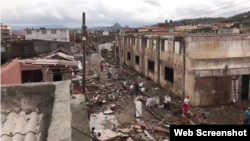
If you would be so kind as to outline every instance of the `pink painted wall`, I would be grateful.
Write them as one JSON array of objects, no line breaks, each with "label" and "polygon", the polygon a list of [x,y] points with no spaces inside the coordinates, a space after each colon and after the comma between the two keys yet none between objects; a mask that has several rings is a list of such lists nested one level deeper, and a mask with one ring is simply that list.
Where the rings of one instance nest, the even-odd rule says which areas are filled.
[{"label": "pink painted wall", "polygon": [[21,84],[21,70],[20,63],[18,62],[11,62],[11,63],[4,67],[1,67],[1,85],[8,84]]}]

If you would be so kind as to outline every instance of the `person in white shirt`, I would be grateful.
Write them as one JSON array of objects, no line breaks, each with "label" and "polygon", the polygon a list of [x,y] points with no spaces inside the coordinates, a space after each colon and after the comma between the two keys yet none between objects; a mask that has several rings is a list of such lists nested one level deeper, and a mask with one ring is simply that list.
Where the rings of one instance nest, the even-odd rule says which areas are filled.
[{"label": "person in white shirt", "polygon": [[130,93],[133,97],[134,86],[133,82],[132,84],[131,82],[130,89]]},{"label": "person in white shirt", "polygon": [[155,98],[152,97],[150,98],[151,97],[147,98],[146,107],[150,107],[148,108],[154,107],[155,103]]},{"label": "person in white shirt", "polygon": [[166,95],[165,98],[164,103],[164,107],[166,110],[170,110],[171,97],[168,95]]},{"label": "person in white shirt", "polygon": [[184,107],[184,113],[182,114],[185,118],[187,116],[188,110],[188,106],[192,104],[189,103],[189,95],[187,95],[187,96],[184,100],[183,109]]},{"label": "person in white shirt", "polygon": [[143,87],[140,89],[142,93],[145,93],[145,87]]},{"label": "person in white shirt", "polygon": [[125,80],[122,85],[123,89],[126,90],[127,82]]}]

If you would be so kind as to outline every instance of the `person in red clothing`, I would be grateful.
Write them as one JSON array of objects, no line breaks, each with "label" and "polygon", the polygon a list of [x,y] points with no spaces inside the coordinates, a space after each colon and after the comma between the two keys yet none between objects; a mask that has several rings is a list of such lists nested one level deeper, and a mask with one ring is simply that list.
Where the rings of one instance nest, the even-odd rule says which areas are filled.
[{"label": "person in red clothing", "polygon": [[187,96],[184,100],[183,109],[184,107],[184,113],[182,114],[184,118],[185,116],[186,118],[188,111],[188,106],[192,105],[189,103],[189,95],[187,95]]},{"label": "person in red clothing", "polygon": [[101,72],[103,72],[103,63],[100,64]]}]

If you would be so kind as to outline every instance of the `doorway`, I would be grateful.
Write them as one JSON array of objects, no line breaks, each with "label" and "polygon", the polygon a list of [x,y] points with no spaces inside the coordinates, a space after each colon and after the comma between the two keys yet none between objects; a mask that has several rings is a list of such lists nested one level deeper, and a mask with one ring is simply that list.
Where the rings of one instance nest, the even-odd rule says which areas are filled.
[{"label": "doorway", "polygon": [[249,99],[249,79],[250,79],[249,75],[243,75],[242,78],[242,87],[241,85],[242,89],[241,100],[244,101]]},{"label": "doorway", "polygon": [[52,69],[53,75],[53,82],[60,81],[62,81],[62,70],[60,69]]}]

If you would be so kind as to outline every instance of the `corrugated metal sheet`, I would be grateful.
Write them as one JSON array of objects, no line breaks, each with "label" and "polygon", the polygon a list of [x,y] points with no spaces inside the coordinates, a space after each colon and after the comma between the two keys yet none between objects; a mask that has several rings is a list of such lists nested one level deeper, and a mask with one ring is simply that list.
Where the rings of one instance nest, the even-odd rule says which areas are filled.
[{"label": "corrugated metal sheet", "polygon": [[25,60],[17,60],[15,61],[19,61],[24,64],[28,64],[41,65],[45,64],[56,65],[62,65],[77,66],[78,64],[78,62],[76,61],[72,61],[56,60],[42,59],[30,60],[32,59],[27,59]]},{"label": "corrugated metal sheet", "polygon": [[74,58],[74,57],[70,55],[64,54],[66,53],[58,52],[54,54],[53,54],[47,57],[49,58],[53,58],[55,56],[59,56],[68,60],[72,60],[73,62]]},{"label": "corrugated metal sheet", "polygon": [[14,112],[11,112],[7,114],[4,114],[3,109],[1,112],[1,126],[2,124],[1,131],[1,141],[39,141],[40,139],[41,132],[39,130],[40,123],[42,118],[42,115],[38,115],[36,112],[32,112],[28,114],[27,114],[23,111],[22,111],[18,114]]}]

